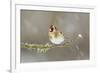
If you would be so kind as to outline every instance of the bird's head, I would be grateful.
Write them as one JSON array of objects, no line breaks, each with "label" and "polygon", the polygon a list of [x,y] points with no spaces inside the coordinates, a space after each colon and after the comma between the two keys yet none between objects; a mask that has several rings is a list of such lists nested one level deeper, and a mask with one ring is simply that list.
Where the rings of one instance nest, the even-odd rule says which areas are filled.
[{"label": "bird's head", "polygon": [[57,28],[53,25],[52,24],[49,28],[49,32],[53,32],[57,30]]}]

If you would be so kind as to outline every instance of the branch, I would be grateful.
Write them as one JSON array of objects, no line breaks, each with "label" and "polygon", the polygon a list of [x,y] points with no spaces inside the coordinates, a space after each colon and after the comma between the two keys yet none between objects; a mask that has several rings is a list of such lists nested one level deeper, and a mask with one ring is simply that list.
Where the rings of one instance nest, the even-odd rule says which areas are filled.
[{"label": "branch", "polygon": [[33,44],[25,43],[21,43],[21,48],[32,49],[33,49],[35,50],[36,48],[37,52],[42,53],[46,53],[49,49],[56,48],[71,47],[69,46],[72,46],[68,43],[67,43],[60,45],[55,45],[47,43],[45,44]]},{"label": "branch", "polygon": [[32,49],[36,50],[34,49],[36,49],[38,53],[46,53],[49,49],[56,48],[61,48],[68,47],[72,48],[73,46],[74,45],[78,43],[81,38],[82,40],[83,36],[81,34],[77,34],[79,35],[75,38],[73,39],[75,40],[70,40],[70,42],[67,42],[63,44],[59,45],[49,44],[50,43],[42,44],[33,44],[25,43],[21,43],[21,48]]}]

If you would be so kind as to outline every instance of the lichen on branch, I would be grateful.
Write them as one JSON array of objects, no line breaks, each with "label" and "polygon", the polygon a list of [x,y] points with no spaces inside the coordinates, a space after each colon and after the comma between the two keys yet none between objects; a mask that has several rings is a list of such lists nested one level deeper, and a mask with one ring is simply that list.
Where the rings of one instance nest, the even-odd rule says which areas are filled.
[{"label": "lichen on branch", "polygon": [[21,43],[21,48],[30,49],[38,50],[36,51],[39,53],[45,53],[49,50],[55,48],[66,48],[64,47],[69,48],[67,47],[72,48],[73,46],[74,45],[78,43],[80,39],[83,39],[83,36],[80,34],[78,34],[78,36],[72,40],[71,40],[68,42],[62,43],[64,44],[56,45],[47,43],[45,44],[35,44],[31,43],[33,44],[27,43]]},{"label": "lichen on branch", "polygon": [[67,43],[60,45],[48,44],[50,43],[42,44],[35,44],[25,43],[21,43],[21,48],[30,49],[34,49],[35,50],[36,49],[38,53],[46,53],[49,49],[56,48],[71,47],[69,46],[72,46],[68,43]]}]

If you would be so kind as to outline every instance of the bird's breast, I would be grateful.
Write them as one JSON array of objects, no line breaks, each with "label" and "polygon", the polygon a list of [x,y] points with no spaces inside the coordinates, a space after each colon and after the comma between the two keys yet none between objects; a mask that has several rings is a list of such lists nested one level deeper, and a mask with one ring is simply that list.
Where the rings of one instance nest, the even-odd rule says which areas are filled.
[{"label": "bird's breast", "polygon": [[52,43],[56,44],[60,44],[64,41],[64,37],[63,34],[62,34],[55,32],[56,33],[52,32],[52,34],[50,31],[49,36],[49,38]]}]

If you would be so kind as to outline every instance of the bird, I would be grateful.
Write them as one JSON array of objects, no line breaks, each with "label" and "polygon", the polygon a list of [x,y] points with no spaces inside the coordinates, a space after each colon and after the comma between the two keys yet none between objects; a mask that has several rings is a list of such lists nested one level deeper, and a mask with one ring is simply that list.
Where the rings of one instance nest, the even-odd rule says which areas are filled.
[{"label": "bird", "polygon": [[53,25],[50,25],[48,33],[49,39],[51,42],[51,43],[56,44],[58,45],[63,43],[64,41],[64,36],[62,32],[57,29],[57,27],[52,24]]}]

